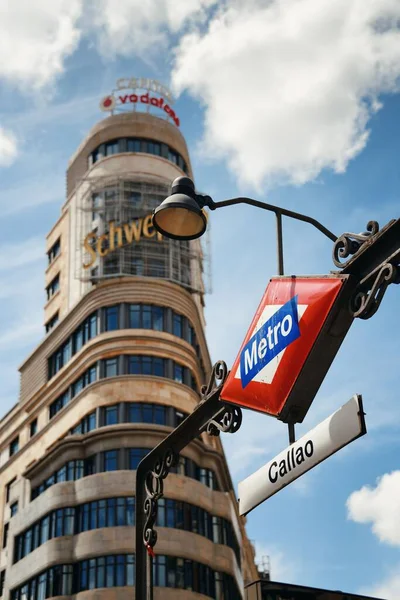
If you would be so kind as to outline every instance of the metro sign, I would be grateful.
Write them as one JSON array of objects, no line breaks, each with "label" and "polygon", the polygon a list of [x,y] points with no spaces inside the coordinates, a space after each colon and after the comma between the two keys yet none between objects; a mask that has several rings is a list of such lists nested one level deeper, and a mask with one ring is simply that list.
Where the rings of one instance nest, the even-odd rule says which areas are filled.
[{"label": "metro sign", "polygon": [[348,307],[349,292],[353,287],[347,274],[316,277],[279,277],[271,279],[251,324],[239,353],[221,392],[221,400],[266,413],[288,422],[302,422],[353,320]]}]

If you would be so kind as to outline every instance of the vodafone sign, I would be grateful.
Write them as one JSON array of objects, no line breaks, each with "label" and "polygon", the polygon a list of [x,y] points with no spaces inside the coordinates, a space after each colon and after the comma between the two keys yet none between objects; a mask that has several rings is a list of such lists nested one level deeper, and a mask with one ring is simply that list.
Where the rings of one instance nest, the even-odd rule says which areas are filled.
[{"label": "vodafone sign", "polygon": [[[167,89],[156,82],[152,80],[134,79],[129,80],[117,80],[118,88],[111,94],[103,98],[100,103],[101,110],[111,112],[118,109],[132,105],[133,110],[136,110],[137,105],[142,104],[146,106],[148,112],[151,106],[158,108],[164,111],[168,117],[172,119],[177,126],[181,124],[175,112],[166,101],[163,97],[156,97],[151,95],[151,91],[159,94]],[[127,87],[143,88],[150,90],[143,94],[135,93],[126,93],[125,90]],[[164,96],[171,98],[170,92],[165,92]],[[129,82],[124,87],[121,83],[123,81]]]}]

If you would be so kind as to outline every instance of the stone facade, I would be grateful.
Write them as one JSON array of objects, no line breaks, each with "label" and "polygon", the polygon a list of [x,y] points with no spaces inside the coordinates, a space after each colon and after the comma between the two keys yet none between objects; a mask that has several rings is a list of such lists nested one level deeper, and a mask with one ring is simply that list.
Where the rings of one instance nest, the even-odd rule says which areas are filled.
[{"label": "stone facade", "polygon": [[[98,526],[74,531],[67,535],[43,532],[48,516],[66,508],[77,511],[97,501],[135,496],[135,471],[128,459],[133,449],[150,450],[170,432],[176,419],[190,413],[199,401],[199,391],[210,373],[211,364],[204,332],[203,296],[166,279],[141,276],[112,277],[84,283],[77,281],[73,267],[76,251],[76,232],[72,233],[79,208],[76,200],[81,182],[91,177],[121,177],[125,172],[143,182],[170,184],[175,177],[185,174],[165,157],[136,153],[108,155],[89,167],[88,157],[99,144],[125,136],[158,140],[168,145],[183,157],[191,175],[190,161],[185,141],[175,126],[149,114],[133,113],[109,117],[95,126],[71,159],[67,173],[67,200],[47,239],[48,251],[60,240],[60,249],[45,272],[46,287],[59,276],[59,287],[45,305],[45,324],[58,312],[59,320],[21,366],[21,389],[19,401],[0,423],[0,510],[3,545],[0,554],[0,571],[4,573],[2,597],[24,599],[24,589],[16,596],[14,591],[56,565],[74,565],[96,557],[133,554],[135,549],[134,526]],[[158,526],[157,554],[186,560],[187,564],[199,564],[222,577],[229,577],[236,590],[235,597],[243,597],[244,586],[257,578],[253,549],[246,535],[243,519],[239,516],[231,479],[220,440],[204,433],[183,451],[181,471],[169,474],[164,486],[164,495],[170,502],[186,504],[229,532],[228,539],[214,539],[214,533],[194,532],[182,526]],[[121,326],[106,330],[105,317],[108,307],[116,307],[125,314],[131,305],[162,307],[167,324],[164,328]],[[81,599],[132,598],[132,588],[128,586],[77,590]],[[129,358],[137,356],[163,361],[164,375],[128,371]],[[203,593],[163,586],[155,589],[155,599],[198,599],[211,597]],[[136,410],[161,411],[163,423],[143,417],[138,420],[122,417],[133,404]],[[93,314],[96,320],[96,332],[75,348],[77,332]],[[54,374],[49,367],[54,356],[70,339],[72,349]],[[191,331],[192,341],[171,327],[172,315],[178,315]],[[106,423],[107,410],[117,406],[118,421]],[[107,462],[109,452],[115,452],[116,462],[112,470]],[[76,430],[90,417],[90,431]],[[108,373],[107,366],[115,357],[116,372]],[[41,537],[34,542],[36,524]],[[87,379],[88,369],[92,369],[92,379]],[[78,469],[72,477],[67,469]],[[175,374],[187,373],[182,380]],[[57,404],[68,391],[68,398]]]}]

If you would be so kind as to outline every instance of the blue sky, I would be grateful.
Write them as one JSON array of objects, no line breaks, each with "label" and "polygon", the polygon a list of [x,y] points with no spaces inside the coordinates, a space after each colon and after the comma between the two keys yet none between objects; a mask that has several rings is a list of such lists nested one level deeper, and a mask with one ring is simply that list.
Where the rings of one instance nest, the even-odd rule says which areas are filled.
[{"label": "blue sky", "polygon": [[[383,225],[399,213],[400,91],[400,1],[329,0],[234,0],[217,2],[213,0],[100,0],[94,4],[89,0],[17,0],[0,6],[0,226],[0,341],[1,413],[5,413],[18,399],[18,366],[43,336],[45,236],[57,218],[64,198],[66,163],[90,127],[103,117],[98,101],[114,88],[117,77],[151,76],[173,87],[177,96],[176,111],[189,146],[198,189],[219,200],[242,194],[312,215],[338,235],[346,231],[363,231],[371,218]],[[253,511],[248,517],[248,535],[256,544],[258,556],[270,555],[273,579],[374,595],[390,600],[400,597],[400,487],[399,442],[400,424],[398,358],[400,352],[399,287],[391,286],[377,314],[369,321],[354,323],[298,434],[308,431],[357,393],[363,394],[368,433]],[[238,206],[219,210],[210,215],[210,259],[213,292],[206,299],[207,334],[212,357],[232,364],[268,281],[276,272],[274,218],[251,207]],[[286,427],[275,420],[246,410],[241,431],[223,439],[235,484],[253,472],[288,445]],[[307,224],[284,221],[285,273],[290,274],[326,273],[332,269],[332,243]]]}]

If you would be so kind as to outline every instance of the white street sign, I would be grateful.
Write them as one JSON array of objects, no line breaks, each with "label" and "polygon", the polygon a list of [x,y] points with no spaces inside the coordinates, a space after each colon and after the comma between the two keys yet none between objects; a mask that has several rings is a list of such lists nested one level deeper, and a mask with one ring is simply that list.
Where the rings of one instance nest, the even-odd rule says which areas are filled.
[{"label": "white street sign", "polygon": [[344,405],[337,411],[257,471],[238,484],[239,497],[239,510],[241,515],[245,515],[271,496],[343,447],[366,433],[366,428],[361,395],[354,395],[351,400]]}]

